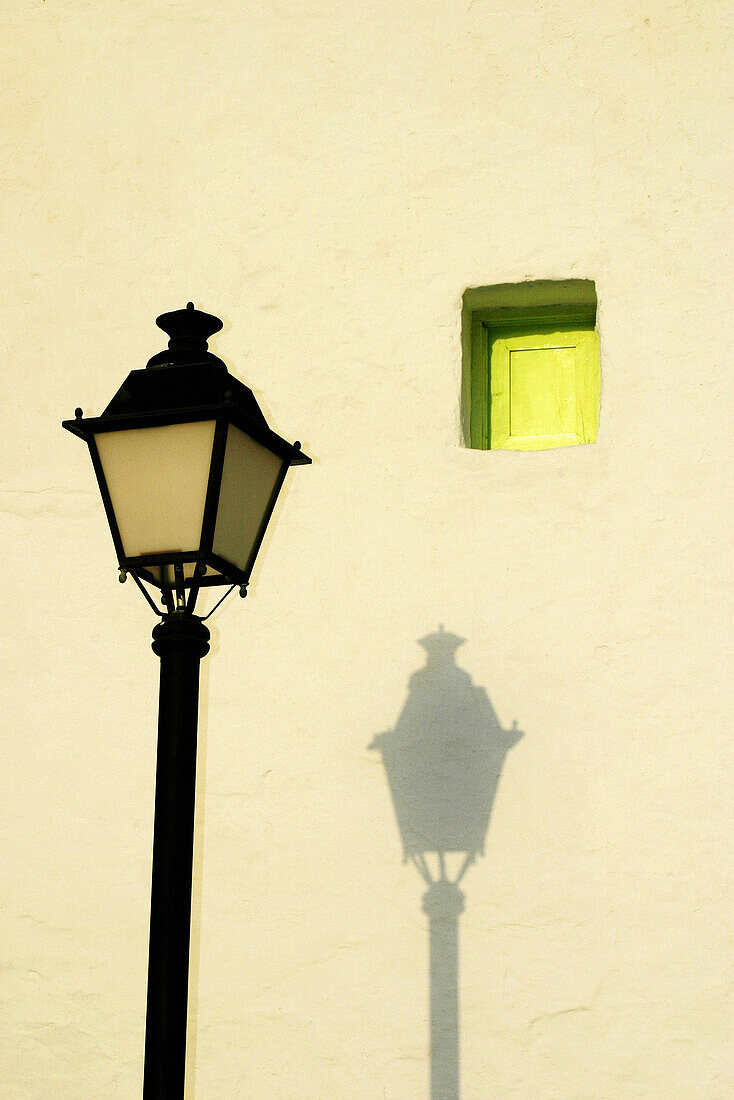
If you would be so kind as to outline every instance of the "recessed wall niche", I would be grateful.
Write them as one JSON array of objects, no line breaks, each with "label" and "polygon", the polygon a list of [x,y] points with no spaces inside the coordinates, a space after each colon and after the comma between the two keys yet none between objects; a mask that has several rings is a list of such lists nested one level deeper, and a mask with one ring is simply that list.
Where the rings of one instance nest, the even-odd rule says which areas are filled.
[{"label": "recessed wall niche", "polygon": [[466,445],[476,449],[538,450],[596,441],[600,400],[600,363],[596,316],[597,299],[594,281],[576,279],[563,281],[538,281],[466,289],[462,304],[462,410]]}]

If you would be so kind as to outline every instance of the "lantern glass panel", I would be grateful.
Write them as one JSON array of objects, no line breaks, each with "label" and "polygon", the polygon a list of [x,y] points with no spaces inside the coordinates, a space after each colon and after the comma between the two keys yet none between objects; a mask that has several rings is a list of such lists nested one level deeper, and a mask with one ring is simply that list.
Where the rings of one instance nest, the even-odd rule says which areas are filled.
[{"label": "lantern glass panel", "polygon": [[284,463],[281,458],[230,423],[228,430],[213,547],[214,553],[243,571],[248,565]]},{"label": "lantern glass panel", "polygon": [[94,435],[123,548],[126,558],[152,554],[197,551],[201,541],[204,508],[210,469],[215,428],[215,420],[104,432]]}]

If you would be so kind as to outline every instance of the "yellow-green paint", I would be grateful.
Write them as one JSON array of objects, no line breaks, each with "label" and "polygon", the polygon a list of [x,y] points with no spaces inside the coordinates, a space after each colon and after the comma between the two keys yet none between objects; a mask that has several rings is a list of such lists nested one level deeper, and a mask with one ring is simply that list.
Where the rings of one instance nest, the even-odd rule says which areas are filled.
[{"label": "yellow-green paint", "polygon": [[595,331],[553,327],[549,330],[506,334],[489,341],[489,446],[494,449],[535,450],[596,441],[599,401],[599,368],[598,337]]},{"label": "yellow-green paint", "polygon": [[594,283],[588,279],[567,281],[512,284],[466,290],[463,301],[462,324],[462,346],[464,361],[463,404],[467,441],[472,448],[493,449],[536,450],[596,441],[600,396],[599,340],[595,331],[596,297]]}]

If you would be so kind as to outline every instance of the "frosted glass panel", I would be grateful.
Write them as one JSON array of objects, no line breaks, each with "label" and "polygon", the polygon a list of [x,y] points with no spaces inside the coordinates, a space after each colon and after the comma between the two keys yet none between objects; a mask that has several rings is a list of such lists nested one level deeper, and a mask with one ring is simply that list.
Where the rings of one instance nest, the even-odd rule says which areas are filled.
[{"label": "frosted glass panel", "polygon": [[241,569],[245,569],[277,479],[284,461],[231,424],[229,424],[220,496],[213,546],[214,553]]},{"label": "frosted glass panel", "polygon": [[199,548],[214,436],[215,420],[101,433],[94,436],[118,525],[126,558],[156,553],[195,551]]}]

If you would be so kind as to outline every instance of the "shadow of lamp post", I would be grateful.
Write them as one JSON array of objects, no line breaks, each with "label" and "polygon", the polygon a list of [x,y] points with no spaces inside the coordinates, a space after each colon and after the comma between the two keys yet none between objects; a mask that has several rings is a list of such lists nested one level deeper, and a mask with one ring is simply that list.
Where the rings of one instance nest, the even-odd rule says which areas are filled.
[{"label": "shadow of lamp post", "polygon": [[63,426],[88,444],[118,558],[121,582],[131,575],[160,621],[153,630],[153,650],[161,659],[143,1097],[147,1100],[180,1100],[184,1093],[199,677],[200,662],[209,650],[209,632],[202,617],[193,614],[201,588],[228,586],[225,596],[237,586],[242,596],[289,466],[311,462],[296,443],[292,445],[270,430],[251,390],[231,375],[223,362],[207,350],[207,339],[223,327],[220,319],[188,307],[162,315],[156,322],[170,337],[168,349],[151,358],[145,369],[131,372],[101,416],[84,419],[81,408]]},{"label": "shadow of lamp post", "polygon": [[463,639],[441,629],[419,641],[427,653],[426,665],[411,676],[407,699],[394,729],[377,736],[371,746],[381,752],[407,862],[410,858],[428,887],[422,902],[429,921],[430,965],[430,1047],[432,1100],[458,1100],[460,1092],[459,1051],[459,917],[464,908],[464,895],[459,885],[470,865],[483,850],[493,804],[505,756],[522,735],[514,723],[511,731],[502,729],[484,689],[473,684],[470,675],[456,665],[455,654]]}]

